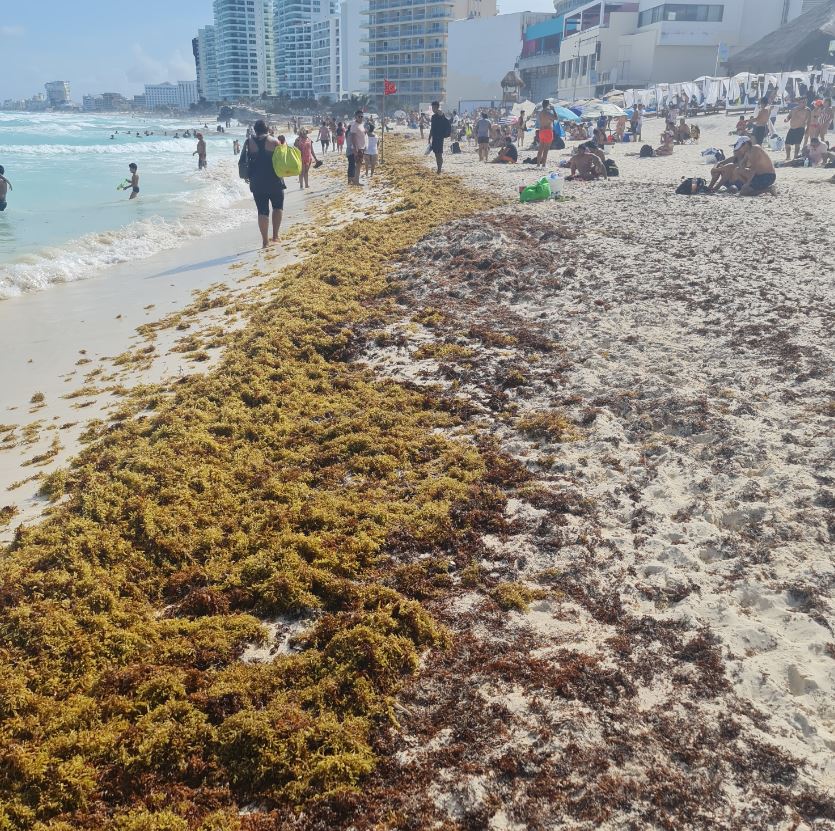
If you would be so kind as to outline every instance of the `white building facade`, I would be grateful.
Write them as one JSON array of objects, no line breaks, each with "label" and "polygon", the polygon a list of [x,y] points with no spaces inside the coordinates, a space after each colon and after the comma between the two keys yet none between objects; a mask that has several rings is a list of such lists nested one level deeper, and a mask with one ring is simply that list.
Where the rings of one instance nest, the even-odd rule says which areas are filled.
[{"label": "white building facade", "polygon": [[449,22],[448,35],[447,92],[446,100],[448,109],[469,109],[464,102],[500,100],[502,96],[501,79],[516,66],[522,47],[523,36],[527,27],[548,19],[551,15],[541,13],[521,12],[487,17],[477,17]]},{"label": "white building facade", "polygon": [[342,0],[340,7],[341,84],[344,94],[363,94],[368,92],[368,52],[367,45],[364,41],[366,34],[365,25],[367,18],[368,0]]},{"label": "white building facade", "polygon": [[198,30],[197,40],[198,94],[210,102],[215,102],[220,100],[218,85],[216,39],[214,26],[206,26]]},{"label": "white building facade", "polygon": [[276,95],[276,79],[273,5],[272,0],[214,0],[214,30],[218,100],[235,101],[257,99],[263,94]]},{"label": "white building facade", "polygon": [[336,15],[336,0],[275,0],[276,64],[278,93],[294,99],[306,99],[314,97],[313,76],[313,24]]},{"label": "white building facade", "polygon": [[332,101],[337,101],[342,97],[340,15],[334,14],[312,22],[312,73],[313,95],[318,101],[325,96]]},{"label": "white building facade", "polygon": [[726,56],[745,48],[801,13],[804,0],[718,0],[708,3],[668,3],[651,0],[636,2],[599,2],[595,0],[565,15],[559,53],[558,96],[569,100],[592,97],[611,87],[641,87],[654,83],[689,81],[701,76],[717,74]]},{"label": "white building facade", "polygon": [[177,108],[184,111],[189,110],[192,104],[196,104],[199,100],[198,85],[196,80],[188,81],[177,81]]},{"label": "white building facade", "polygon": [[161,108],[178,108],[178,86],[169,82],[165,82],[158,84],[145,84],[145,105],[148,110],[153,110]]}]

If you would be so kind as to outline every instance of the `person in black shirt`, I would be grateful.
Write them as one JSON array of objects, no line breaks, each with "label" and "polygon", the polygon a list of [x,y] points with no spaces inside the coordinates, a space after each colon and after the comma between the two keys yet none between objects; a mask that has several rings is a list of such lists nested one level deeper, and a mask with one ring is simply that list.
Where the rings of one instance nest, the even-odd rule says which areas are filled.
[{"label": "person in black shirt", "polygon": [[493,160],[493,163],[504,164],[516,163],[518,159],[518,152],[509,135],[505,140],[505,144],[501,149],[497,158]]},{"label": "person in black shirt", "polygon": [[431,105],[433,113],[430,123],[429,143],[435,156],[437,167],[437,174],[441,173],[443,162],[443,146],[444,140],[449,134],[449,121],[440,109],[440,105],[438,101],[433,101]]},{"label": "person in black shirt", "polygon": [[[274,150],[283,142],[283,136],[277,139],[270,135],[265,121],[259,119],[254,126],[254,133],[246,142],[250,190],[258,209],[258,223],[262,238],[262,244],[265,249],[273,242],[277,242],[283,213],[285,183],[274,171],[272,159]],[[272,203],[272,240],[268,237],[270,209]]]}]

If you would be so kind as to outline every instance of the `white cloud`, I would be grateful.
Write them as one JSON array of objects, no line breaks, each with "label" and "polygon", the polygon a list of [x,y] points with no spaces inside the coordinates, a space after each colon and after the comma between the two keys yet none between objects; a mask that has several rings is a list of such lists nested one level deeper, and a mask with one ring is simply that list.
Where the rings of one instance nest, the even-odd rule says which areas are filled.
[{"label": "white cloud", "polygon": [[0,36],[7,37],[22,37],[25,32],[24,27],[19,25],[4,25],[0,27]]},{"label": "white cloud", "polygon": [[133,61],[126,71],[126,75],[129,81],[140,84],[193,79],[195,75],[195,69],[193,61],[186,58],[179,50],[175,50],[167,60],[157,58],[145,52],[140,45],[136,44],[132,47]]}]

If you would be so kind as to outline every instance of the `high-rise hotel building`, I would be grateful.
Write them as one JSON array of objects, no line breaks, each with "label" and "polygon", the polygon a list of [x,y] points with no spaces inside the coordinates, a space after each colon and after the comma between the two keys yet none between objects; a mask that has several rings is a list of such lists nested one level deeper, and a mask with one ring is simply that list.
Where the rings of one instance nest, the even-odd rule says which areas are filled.
[{"label": "high-rise hotel building", "polygon": [[367,49],[369,93],[379,98],[383,93],[384,80],[394,81],[398,92],[389,99],[390,106],[407,108],[437,100],[444,101],[446,94],[448,27],[451,20],[496,15],[496,0],[368,0]]},{"label": "high-rise hotel building", "polygon": [[214,0],[214,29],[218,95],[218,99],[232,101],[257,98],[263,94],[275,95],[277,91],[272,0]]}]

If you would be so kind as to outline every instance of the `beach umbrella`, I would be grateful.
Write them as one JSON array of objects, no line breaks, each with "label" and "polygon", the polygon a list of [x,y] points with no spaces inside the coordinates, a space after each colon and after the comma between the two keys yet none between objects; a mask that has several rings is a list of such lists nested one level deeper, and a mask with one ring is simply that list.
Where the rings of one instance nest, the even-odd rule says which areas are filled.
[{"label": "beach umbrella", "polygon": [[521,113],[523,111],[528,114],[533,113],[538,106],[532,101],[526,100],[526,101],[515,103],[511,110],[511,114],[518,117]]},{"label": "beach umbrella", "polygon": [[622,108],[612,103],[607,102],[605,103],[592,103],[582,107],[582,113],[583,117],[587,118],[603,116],[610,117],[618,117],[626,114]]},{"label": "beach umbrella", "polygon": [[407,118],[407,114],[405,111],[401,110],[397,110],[393,113],[393,117],[397,119],[405,119]]},{"label": "beach umbrella", "polygon": [[554,108],[559,120],[577,122],[582,120],[578,114],[567,108],[562,106],[557,106]]},{"label": "beach umbrella", "polygon": [[620,101],[620,103],[623,103],[625,95],[624,91],[616,89],[613,89],[603,95],[602,98],[606,101],[612,102],[616,101]]},{"label": "beach umbrella", "polygon": [[[582,120],[577,113],[561,105],[552,106],[558,119],[562,121],[567,121],[578,122]],[[542,108],[541,104],[535,107],[535,113],[539,113]]]}]

